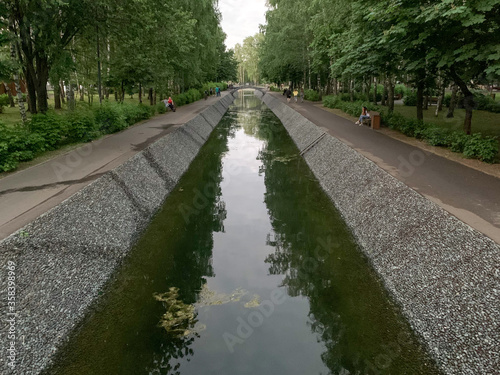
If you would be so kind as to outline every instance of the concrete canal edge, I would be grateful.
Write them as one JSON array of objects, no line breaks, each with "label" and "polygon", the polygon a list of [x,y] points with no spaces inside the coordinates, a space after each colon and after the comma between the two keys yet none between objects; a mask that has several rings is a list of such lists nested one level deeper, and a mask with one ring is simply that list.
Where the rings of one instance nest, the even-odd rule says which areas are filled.
[{"label": "concrete canal edge", "polygon": [[394,300],[399,306],[412,327],[445,374],[499,374],[500,358],[498,347],[500,340],[500,248],[495,242],[462,222],[398,180],[369,160],[334,137],[324,133],[321,129],[284,103],[256,89],[255,94],[271,109],[282,122],[324,190],[333,202],[354,234],[360,247],[371,263]]},{"label": "concrete canal edge", "polygon": [[[111,171],[7,238],[0,243],[0,294],[2,298],[2,308],[0,374],[38,374],[50,364],[54,354],[81,320],[92,303],[97,300],[100,291],[115,271],[169,194],[174,188],[233,101],[238,92],[232,92],[185,124],[137,154],[115,170]],[[9,366],[11,341],[15,350],[15,369]],[[14,304],[7,304],[7,297],[12,295]],[[10,336],[14,331],[16,338]]]}]

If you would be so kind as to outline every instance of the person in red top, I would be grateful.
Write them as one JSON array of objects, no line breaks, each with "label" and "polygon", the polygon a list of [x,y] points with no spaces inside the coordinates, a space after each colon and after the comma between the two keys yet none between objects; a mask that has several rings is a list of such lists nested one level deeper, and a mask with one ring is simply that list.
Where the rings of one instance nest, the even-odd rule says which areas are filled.
[{"label": "person in red top", "polygon": [[164,104],[165,102],[166,107],[170,108],[174,113],[176,111],[175,106],[173,101],[171,97],[169,97],[168,100],[166,99],[163,100]]}]

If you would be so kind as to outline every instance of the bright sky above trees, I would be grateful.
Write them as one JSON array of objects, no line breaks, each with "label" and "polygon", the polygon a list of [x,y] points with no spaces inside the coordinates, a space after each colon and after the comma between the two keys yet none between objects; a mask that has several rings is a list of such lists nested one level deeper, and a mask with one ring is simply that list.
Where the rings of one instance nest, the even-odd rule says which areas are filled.
[{"label": "bright sky above trees", "polygon": [[221,24],[223,31],[227,34],[226,45],[228,49],[233,48],[237,43],[242,44],[244,39],[249,36],[253,35],[259,31],[259,24],[265,24],[265,13],[267,9],[265,5],[266,0],[254,0],[250,1],[246,0],[219,0],[219,9],[223,18]]}]

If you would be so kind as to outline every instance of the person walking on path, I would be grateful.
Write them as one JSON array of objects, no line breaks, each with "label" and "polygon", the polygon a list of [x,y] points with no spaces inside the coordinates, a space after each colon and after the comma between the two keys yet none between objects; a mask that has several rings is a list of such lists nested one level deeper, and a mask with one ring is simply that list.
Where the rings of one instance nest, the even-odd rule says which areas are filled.
[{"label": "person walking on path", "polygon": [[287,102],[289,103],[291,99],[292,92],[291,91],[289,87],[286,92]]},{"label": "person walking on path", "polygon": [[220,89],[217,85],[216,89],[215,87],[216,95],[218,98],[220,95]]},{"label": "person walking on path", "polygon": [[294,98],[296,103],[297,103],[298,97],[298,91],[296,88],[293,92]]},{"label": "person walking on path", "polygon": [[362,112],[360,116],[358,121],[354,124],[361,126],[363,122],[364,119],[366,119],[370,118],[370,116],[368,112],[367,107],[363,106],[362,108]]},{"label": "person walking on path", "polygon": [[301,103],[305,102],[304,101],[304,90],[302,87],[300,91]]}]

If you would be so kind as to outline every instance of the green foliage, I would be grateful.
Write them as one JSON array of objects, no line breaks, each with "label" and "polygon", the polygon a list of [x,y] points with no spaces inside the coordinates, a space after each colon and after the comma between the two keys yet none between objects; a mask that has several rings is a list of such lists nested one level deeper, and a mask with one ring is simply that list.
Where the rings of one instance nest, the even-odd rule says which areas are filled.
[{"label": "green foliage", "polygon": [[394,94],[397,95],[401,95],[401,97],[404,97],[406,95],[407,91],[406,86],[402,84],[396,84],[394,88]]},{"label": "green foliage", "polygon": [[[196,89],[191,89],[186,92],[181,94],[174,95],[173,98],[172,98],[176,106],[180,106],[194,102],[201,99],[203,96],[203,91]],[[214,84],[213,89],[218,85]],[[207,91],[209,90],[207,87]]]},{"label": "green foliage", "polygon": [[[55,149],[66,143],[87,142],[97,138],[104,134],[117,132],[139,121],[149,118],[153,112],[149,106],[124,103],[106,102],[101,106],[91,109],[81,109],[71,112],[60,114],[49,111],[47,114],[41,114],[33,115],[28,125],[10,127],[0,124],[0,171],[7,171],[15,169],[19,162],[31,160],[42,152]],[[163,114],[165,107],[163,103],[159,103],[157,108],[163,108]]]},{"label": "green foliage", "polygon": [[30,132],[38,134],[45,140],[45,144],[44,148],[47,150],[52,150],[57,148],[61,143],[62,139],[67,135],[68,123],[65,117],[64,117],[52,112],[48,112],[47,114],[40,114],[32,115],[29,125]]},{"label": "green foliage", "polygon": [[460,152],[469,158],[476,158],[489,163],[493,163],[497,160],[499,151],[499,143],[497,137],[484,137],[479,133],[470,136],[460,131],[452,131],[449,129],[444,129],[433,124],[426,123],[413,119],[407,118],[401,114],[396,112],[391,113],[380,107],[369,103],[360,101],[354,102],[348,102],[341,100],[341,96],[334,96],[332,95],[323,97],[323,106],[330,108],[337,108],[344,112],[356,117],[361,113],[361,107],[366,106],[369,111],[376,111],[380,112],[382,121],[385,125],[408,136],[424,140],[429,144],[433,146],[447,147],[456,152]]},{"label": "green foliage", "polygon": [[124,129],[127,127],[127,122],[122,110],[121,105],[122,104],[116,103],[105,102],[100,107],[95,110],[95,120],[97,125],[100,132],[104,134],[114,133]]},{"label": "green foliage", "polygon": [[474,158],[479,159],[485,162],[492,163],[496,161],[498,157],[499,147],[498,139],[495,137],[484,137],[479,133],[472,135],[467,135],[460,131],[453,131],[436,126],[432,124],[424,123],[413,119],[409,119],[400,114],[396,113],[391,114],[387,113],[382,113],[382,121],[391,128],[400,131],[405,135],[424,140],[430,145],[450,148],[451,151],[462,153],[468,158]]},{"label": "green foliage", "polygon": [[323,97],[323,106],[330,108],[336,108],[341,110],[347,113],[352,116],[356,117],[360,116],[363,106],[367,107],[368,111],[375,111],[380,112],[382,111],[381,107],[373,104],[367,101],[357,101],[351,102],[342,100],[342,96],[331,95]]},{"label": "green foliage", "polygon": [[157,103],[155,107],[155,112],[161,114],[167,113],[166,112],[167,108],[163,102],[159,102],[161,103]]},{"label": "green foliage", "polygon": [[101,133],[99,131],[97,123],[96,124],[94,113],[90,111],[86,110],[87,111],[77,111],[71,112],[66,115],[67,125],[67,134],[66,134],[68,142],[88,142],[94,139],[99,137]]},{"label": "green foliage", "polygon": [[500,102],[497,102],[492,98],[481,93],[476,93],[474,96],[474,101],[476,105],[475,108],[479,110],[483,110],[495,113],[500,113]]},{"label": "green foliage", "polygon": [[1,95],[0,96],[0,113],[3,113],[3,107],[9,105],[10,101],[10,100],[7,94],[3,94]]},{"label": "green foliage", "polygon": [[467,137],[469,138],[464,146],[463,154],[468,158],[476,158],[483,161],[488,163],[492,163],[496,161],[498,157],[499,147],[498,139],[495,137],[489,137],[483,138],[480,133],[476,133]]},{"label": "green foliage", "polygon": [[28,128],[24,126],[8,127],[0,123],[0,172],[5,172],[15,169],[20,161],[25,161],[30,160],[39,153],[45,151],[46,143],[45,139],[40,135],[36,133],[31,133]]},{"label": "green foliage", "polygon": [[417,93],[414,91],[408,91],[404,97],[403,101],[404,105],[409,106],[416,106],[417,104]]},{"label": "green foliage", "polygon": [[317,91],[313,90],[305,90],[304,94],[304,98],[307,100],[314,101],[319,101],[320,99],[320,95]]}]

